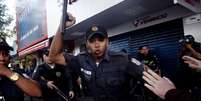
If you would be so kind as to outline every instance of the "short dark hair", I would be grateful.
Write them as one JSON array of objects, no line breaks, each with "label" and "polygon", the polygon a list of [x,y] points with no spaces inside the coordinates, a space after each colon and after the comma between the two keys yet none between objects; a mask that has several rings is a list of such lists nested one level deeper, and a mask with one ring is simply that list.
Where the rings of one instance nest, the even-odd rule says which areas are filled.
[{"label": "short dark hair", "polygon": [[11,50],[12,52],[13,48],[11,47],[10,47],[3,37],[0,37],[0,50],[4,50],[9,52]]},{"label": "short dark hair", "polygon": [[149,47],[148,45],[143,45],[139,47],[138,50],[140,50],[144,47],[150,48]]},{"label": "short dark hair", "polygon": [[49,54],[49,48],[45,48],[47,49],[43,49],[42,53],[44,53],[42,54],[48,56]]}]

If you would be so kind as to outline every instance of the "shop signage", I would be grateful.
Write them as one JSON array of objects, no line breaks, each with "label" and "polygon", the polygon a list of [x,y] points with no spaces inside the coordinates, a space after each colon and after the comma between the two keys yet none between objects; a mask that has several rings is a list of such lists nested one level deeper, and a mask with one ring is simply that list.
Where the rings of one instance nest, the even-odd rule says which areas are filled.
[{"label": "shop signage", "polygon": [[133,22],[133,25],[136,27],[146,24],[152,22],[166,18],[167,18],[167,13],[162,13],[164,14],[160,14],[155,16],[148,16],[138,19]]},{"label": "shop signage", "polygon": [[[47,34],[46,17],[46,5],[45,7],[46,0],[29,0],[26,5],[24,5],[23,9],[16,9],[17,17],[17,38],[19,51],[20,51],[33,45],[45,39],[47,39]],[[17,0],[17,2],[22,2],[25,0]],[[18,8],[19,6],[21,6],[16,4]]]}]

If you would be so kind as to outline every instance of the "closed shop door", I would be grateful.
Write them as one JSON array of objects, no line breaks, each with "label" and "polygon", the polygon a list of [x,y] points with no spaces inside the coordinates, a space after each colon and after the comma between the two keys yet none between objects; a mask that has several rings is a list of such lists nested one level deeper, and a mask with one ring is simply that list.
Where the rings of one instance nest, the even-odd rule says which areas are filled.
[{"label": "closed shop door", "polygon": [[177,70],[179,65],[179,61],[180,45],[178,40],[182,38],[184,34],[183,31],[183,24],[181,19],[176,19],[178,20],[175,20],[163,23],[156,25],[143,29],[131,32],[130,34],[131,38],[129,44],[130,48],[129,46],[130,51],[135,57],[138,51],[138,47],[144,45],[149,45],[152,50],[153,51],[159,56],[160,60],[161,66],[163,70],[164,75],[170,76],[171,77],[175,76]]},{"label": "closed shop door", "polygon": [[113,36],[115,37],[110,37],[109,41],[110,39],[110,48],[109,46],[110,50],[115,51],[122,51],[120,50],[124,49],[128,51],[129,51],[129,35],[127,34],[121,34],[123,35]]},{"label": "closed shop door", "polygon": [[165,75],[171,78],[171,77],[175,76],[175,72],[176,72],[179,66],[179,59],[180,45],[178,41],[184,35],[183,30],[183,26],[182,19],[179,19],[175,20],[163,23],[149,27],[142,29],[130,32],[120,35],[115,36],[110,38],[110,49],[115,51],[119,51],[122,49],[126,49],[134,57],[136,56],[138,51],[138,47],[144,45],[149,45],[150,47],[160,58],[161,65],[163,69]]}]

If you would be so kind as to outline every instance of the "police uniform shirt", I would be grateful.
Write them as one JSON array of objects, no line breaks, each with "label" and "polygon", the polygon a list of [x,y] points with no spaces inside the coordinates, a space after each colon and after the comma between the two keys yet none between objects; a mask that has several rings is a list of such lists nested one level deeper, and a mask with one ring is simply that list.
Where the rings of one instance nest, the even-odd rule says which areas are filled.
[{"label": "police uniform shirt", "polygon": [[17,86],[14,82],[10,81],[8,78],[4,77],[0,77],[0,96],[4,96],[5,100],[6,101],[24,101],[24,94],[20,88],[18,87]]},{"label": "police uniform shirt", "polygon": [[57,93],[53,90],[50,90],[47,86],[47,81],[54,81],[54,83],[53,84],[57,86],[64,94],[68,95],[68,93],[71,89],[72,91],[72,82],[71,75],[65,70],[65,66],[61,65],[55,64],[55,66],[56,67],[52,68],[47,64],[45,63],[41,65],[40,64],[37,71],[36,72],[35,77],[32,78],[36,80],[39,82],[39,83],[42,89],[43,93],[44,100],[45,99],[51,99],[55,97],[59,97]]},{"label": "police uniform shirt", "polygon": [[71,56],[67,54],[64,54],[65,59],[67,63],[79,73],[82,81],[83,82],[84,90],[85,88],[87,89],[87,93],[92,96],[95,100],[96,101],[119,101],[124,99],[126,93],[125,90],[125,84],[127,80],[128,75],[136,78],[137,79],[141,79],[142,77],[142,73],[143,69],[142,65],[131,62],[127,55],[120,53],[119,53],[108,51],[102,61],[97,65],[95,61],[91,55],[87,53],[80,54],[77,56]]}]

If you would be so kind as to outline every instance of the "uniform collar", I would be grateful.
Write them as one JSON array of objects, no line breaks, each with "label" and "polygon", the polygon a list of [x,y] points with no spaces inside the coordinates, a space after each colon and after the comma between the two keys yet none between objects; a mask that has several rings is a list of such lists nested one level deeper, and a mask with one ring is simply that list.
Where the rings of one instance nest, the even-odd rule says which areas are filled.
[{"label": "uniform collar", "polygon": [[[103,59],[102,60],[110,61],[110,51],[107,50],[105,54]],[[93,56],[89,53],[88,52],[88,57],[87,61],[88,60],[92,59],[90,58],[89,57],[91,57]]]},{"label": "uniform collar", "polygon": [[103,59],[103,60],[110,61],[109,52],[108,50],[107,50]]},{"label": "uniform collar", "polygon": [[46,66],[47,64],[50,69],[54,69],[55,68],[55,64],[50,64],[46,63]]}]

